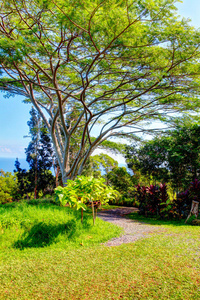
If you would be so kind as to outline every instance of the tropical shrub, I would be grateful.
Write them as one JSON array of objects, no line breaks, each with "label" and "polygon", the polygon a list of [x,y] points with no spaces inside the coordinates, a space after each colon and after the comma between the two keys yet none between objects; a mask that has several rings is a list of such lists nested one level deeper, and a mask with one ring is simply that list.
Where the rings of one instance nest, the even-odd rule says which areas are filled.
[{"label": "tropical shrub", "polygon": [[82,212],[87,209],[87,206],[91,205],[93,213],[93,218],[94,222],[97,214],[93,212],[95,207],[97,213],[97,208],[102,204],[106,204],[110,199],[114,199],[119,193],[104,183],[105,179],[103,178],[97,178],[91,177],[79,176],[74,180],[67,180],[67,186],[63,187],[60,186],[55,189],[55,201],[61,205],[64,206],[68,204],[69,206],[77,209],[81,209]]},{"label": "tropical shrub", "polygon": [[189,188],[184,192],[178,194],[176,199],[174,201],[176,214],[181,218],[185,218],[187,217],[189,213],[191,208],[192,200],[199,201],[200,201],[200,181],[197,180],[199,179],[195,179],[192,183],[191,181]]},{"label": "tropical shrub", "polygon": [[136,188],[136,198],[138,202],[139,200],[139,210],[140,214],[147,216],[151,216],[156,215],[162,218],[168,218],[169,216],[169,211],[171,210],[172,206],[172,205],[167,193],[167,188],[166,184],[160,184],[159,186],[155,185],[151,185],[148,187],[137,185]]},{"label": "tropical shrub", "polygon": [[189,213],[191,208],[192,200],[200,201],[200,182],[196,179],[192,182],[191,182],[189,187],[184,193],[179,193],[175,199],[170,200],[167,190],[167,184],[160,184],[159,186],[155,185],[151,185],[148,187],[137,185],[136,190],[136,198],[139,203],[139,210],[140,214],[147,216],[152,215],[156,215],[162,218],[177,218],[179,219],[187,217]]},{"label": "tropical shrub", "polygon": [[15,175],[11,175],[13,174],[10,172],[4,172],[2,169],[0,172],[0,204],[5,204],[3,203],[11,202],[15,197],[16,192],[17,188],[17,179]]}]

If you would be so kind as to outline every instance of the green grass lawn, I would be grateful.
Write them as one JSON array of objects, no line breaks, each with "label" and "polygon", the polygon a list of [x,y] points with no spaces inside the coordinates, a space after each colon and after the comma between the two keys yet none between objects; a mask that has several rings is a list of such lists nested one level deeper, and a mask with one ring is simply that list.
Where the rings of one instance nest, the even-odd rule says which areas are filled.
[{"label": "green grass lawn", "polygon": [[113,237],[118,236],[123,232],[120,228],[105,222],[98,218],[96,221],[96,226],[92,226],[93,222],[91,214],[92,213],[84,212],[83,225],[81,222],[81,218],[80,211],[73,210],[68,207],[61,207],[44,200],[45,201],[34,201],[17,203],[13,203],[5,205],[0,205],[0,250],[7,251],[15,251],[22,250],[30,252],[31,248],[34,251],[49,249],[57,249],[67,250],[77,248],[92,246],[104,242]]},{"label": "green grass lawn", "polygon": [[[145,239],[139,240],[131,244],[125,244],[115,247],[106,247],[100,243],[114,236],[120,235],[121,230],[115,226],[98,219],[94,227],[92,225],[92,217],[88,214],[84,214],[84,223],[81,225],[79,212],[74,212],[68,208],[59,207],[49,203],[42,202],[38,205],[24,204],[0,205],[0,299],[70,299],[184,299],[200,299],[200,227],[195,227],[179,223],[158,221],[154,220],[154,224],[163,229],[161,233],[156,233]],[[138,219],[137,214],[132,214],[131,218]]]}]

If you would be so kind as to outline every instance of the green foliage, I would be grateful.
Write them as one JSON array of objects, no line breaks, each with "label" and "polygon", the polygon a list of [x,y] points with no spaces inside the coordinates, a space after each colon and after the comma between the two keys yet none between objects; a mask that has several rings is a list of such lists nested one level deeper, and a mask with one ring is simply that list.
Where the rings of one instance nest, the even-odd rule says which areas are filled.
[{"label": "green foliage", "polygon": [[119,197],[110,201],[110,204],[123,205],[132,206],[134,203],[135,186],[137,182],[137,180],[134,175],[132,176],[128,173],[125,167],[116,167],[106,175],[107,183],[110,185],[120,193]]},{"label": "green foliage", "polygon": [[[67,180],[67,186],[63,187],[60,186],[55,189],[55,201],[64,207],[67,203],[70,207],[78,209],[85,210],[87,209],[86,204],[91,204],[93,209],[94,202],[98,202],[99,205],[108,203],[110,199],[114,199],[119,194],[114,189],[104,184],[104,178],[87,177],[83,176],[79,176],[74,180]],[[96,218],[93,213],[94,220]]]},{"label": "green foliage", "polygon": [[[104,140],[116,138],[137,138],[136,134],[145,128],[148,123],[155,119],[164,122],[171,119],[171,115],[178,112],[180,116],[185,112],[198,111],[200,106],[199,93],[199,75],[200,65],[199,60],[200,54],[199,49],[200,39],[199,32],[189,25],[188,20],[180,20],[176,10],[176,0],[165,0],[153,1],[142,0],[128,1],[108,0],[103,1],[95,0],[76,1],[64,0],[53,1],[33,0],[16,1],[12,0],[1,0],[0,39],[0,67],[1,71],[0,87],[5,93],[22,95],[37,108],[40,116],[43,120],[52,139],[63,180],[74,179],[77,175],[81,175],[89,157],[97,147],[108,148]],[[93,138],[93,128],[98,131],[97,136]],[[117,151],[124,151],[121,146],[117,147]],[[109,147],[116,148],[111,142]]]},{"label": "green foliage", "polygon": [[166,167],[166,163],[165,162],[167,158],[167,151],[165,147],[165,143],[160,138],[155,138],[154,140],[148,141],[143,142],[139,148],[138,148],[136,143],[132,146],[126,146],[126,160],[128,167],[132,169],[134,173],[135,171],[137,174],[140,169],[141,174],[146,176],[148,181],[153,181],[152,184],[156,181],[159,182],[163,181],[165,182],[169,180],[169,172]]},{"label": "green foliage", "polygon": [[105,175],[115,167],[118,166],[118,162],[108,155],[106,154],[100,153],[99,155],[95,155],[90,157],[88,160],[88,162],[85,167],[82,173],[82,175],[87,176],[93,176],[97,178],[100,177],[101,177],[102,172]]},{"label": "green foliage", "polygon": [[113,153],[117,154],[121,153],[122,154],[124,153],[126,144],[113,142],[113,141],[106,140],[102,142],[99,148],[102,149],[108,150],[112,152]]},{"label": "green foliage", "polygon": [[186,124],[182,125],[176,125],[176,128],[172,131],[165,132],[161,137],[157,137],[150,141],[145,142],[138,148],[136,144],[132,146],[128,146],[126,150],[126,157],[128,165],[133,171],[138,170],[149,179],[152,177],[154,182],[170,182],[172,187],[178,192],[185,190],[190,183],[192,181],[196,178],[200,171],[200,158],[199,154],[200,150],[200,126],[197,124]]},{"label": "green foliage", "polygon": [[14,174],[13,176],[11,172],[6,172],[6,173],[2,170],[0,170],[0,204],[11,202],[15,198],[18,184],[16,176]]},{"label": "green foliage", "polygon": [[167,147],[168,155],[169,169],[170,169],[172,181],[174,185],[178,186],[178,190],[181,191],[185,190],[192,180],[193,182],[197,177],[200,171],[200,158],[199,154],[200,150],[200,126],[197,124],[188,124],[190,125],[177,126],[176,130],[172,131],[169,137],[168,142],[168,149]]},{"label": "green foliage", "polygon": [[64,207],[67,203],[72,207],[76,207],[77,209],[81,208],[86,209],[85,203],[95,201],[99,201],[103,204],[105,204],[111,199],[115,198],[117,194],[115,190],[105,184],[105,178],[98,178],[79,176],[74,180],[67,180],[67,186],[63,187],[60,186],[55,189],[55,201],[60,203]]}]

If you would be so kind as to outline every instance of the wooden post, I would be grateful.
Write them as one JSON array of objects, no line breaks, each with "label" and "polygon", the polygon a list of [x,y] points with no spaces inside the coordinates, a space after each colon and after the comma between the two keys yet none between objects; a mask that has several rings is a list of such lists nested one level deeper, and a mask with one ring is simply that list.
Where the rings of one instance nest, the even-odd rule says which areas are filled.
[{"label": "wooden post", "polygon": [[93,221],[93,226],[95,224],[95,220],[94,207],[93,201],[92,200],[91,207],[92,205],[92,209]]},{"label": "wooden post", "polygon": [[96,221],[97,211],[97,207],[95,207],[95,219]]},{"label": "wooden post", "polygon": [[185,222],[186,223],[190,217],[191,215],[195,215],[197,219],[198,215],[199,207],[199,202],[197,201],[192,200],[192,203],[190,212]]}]

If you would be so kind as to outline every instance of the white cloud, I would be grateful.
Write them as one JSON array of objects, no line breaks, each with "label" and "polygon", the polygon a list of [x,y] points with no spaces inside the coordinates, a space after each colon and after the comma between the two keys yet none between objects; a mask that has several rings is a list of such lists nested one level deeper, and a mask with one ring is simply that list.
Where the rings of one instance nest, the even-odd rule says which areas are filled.
[{"label": "white cloud", "polygon": [[5,153],[12,153],[12,150],[10,148],[6,147],[0,146],[0,154],[2,151],[3,155]]},{"label": "white cloud", "polygon": [[17,158],[21,158],[25,157],[24,151],[24,147],[22,147],[18,145],[12,145],[6,146],[8,145],[3,145],[1,146],[0,147],[0,157],[14,158],[19,157]]}]

